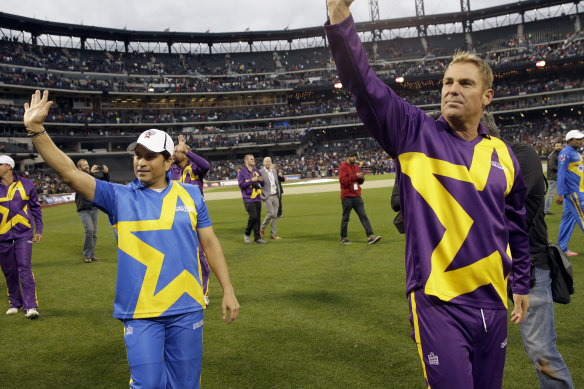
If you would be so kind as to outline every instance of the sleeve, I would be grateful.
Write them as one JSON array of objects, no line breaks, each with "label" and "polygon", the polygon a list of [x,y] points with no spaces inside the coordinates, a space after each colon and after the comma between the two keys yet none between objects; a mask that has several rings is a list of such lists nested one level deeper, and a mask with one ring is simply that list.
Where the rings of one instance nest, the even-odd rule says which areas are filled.
[{"label": "sleeve", "polygon": [[96,180],[96,187],[95,191],[93,204],[110,216],[111,221],[117,221],[116,217],[117,213],[116,192],[121,185],[111,183],[106,181]]},{"label": "sleeve", "polygon": [[250,179],[246,179],[246,175],[244,169],[246,168],[245,167],[240,169],[237,176],[238,176],[238,184],[240,188],[241,189],[245,189],[252,185],[251,177]]},{"label": "sleeve", "polygon": [[569,159],[563,149],[563,151],[559,154],[558,161],[557,184],[557,193],[560,197],[569,194],[569,190],[566,181],[566,175],[568,171],[569,163]]},{"label": "sleeve", "polygon": [[203,228],[212,226],[212,224],[206,205],[205,201],[202,195],[198,186],[194,186],[198,192],[198,196],[196,196],[195,206],[197,211],[197,228]]},{"label": "sleeve", "polygon": [[513,187],[505,199],[505,215],[509,237],[509,246],[511,251],[512,261],[512,266],[510,278],[511,289],[514,294],[529,294],[530,286],[530,269],[529,238],[526,229],[526,213],[524,204],[525,200],[526,188],[522,175],[520,165],[512,153],[515,167],[515,174]]},{"label": "sleeve", "polygon": [[108,172],[103,172],[103,176],[102,174],[101,180],[108,182],[110,182],[111,181],[110,176]]},{"label": "sleeve", "polygon": [[31,190],[29,196],[29,204],[32,217],[34,219],[35,229],[35,233],[42,234],[43,230],[42,212],[38,195],[35,188],[33,183],[31,181]]},{"label": "sleeve", "polygon": [[397,96],[392,89],[376,76],[367,59],[365,51],[356,31],[352,16],[350,16],[340,23],[332,25],[328,22],[325,26],[331,52],[336,64],[338,74],[344,88],[348,89],[352,94],[359,116],[372,135],[389,155],[395,158],[405,146],[409,138],[414,139],[422,127],[422,123],[426,116],[424,112],[416,107],[407,103]]},{"label": "sleeve", "polygon": [[195,153],[191,151],[188,151],[186,155],[189,160],[194,168],[193,170],[196,170],[201,180],[204,177],[210,169],[211,166],[209,162]]},{"label": "sleeve", "polygon": [[353,182],[357,181],[357,179],[356,175],[352,175],[349,169],[347,164],[344,163],[340,165],[339,171],[339,180],[342,186],[349,186]]}]

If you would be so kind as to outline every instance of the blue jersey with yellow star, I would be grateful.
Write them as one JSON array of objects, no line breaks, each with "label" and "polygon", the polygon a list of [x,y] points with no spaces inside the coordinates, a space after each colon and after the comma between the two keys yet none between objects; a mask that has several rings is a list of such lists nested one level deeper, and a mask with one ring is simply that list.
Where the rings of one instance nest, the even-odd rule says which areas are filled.
[{"label": "blue jersey with yellow star", "polygon": [[181,314],[201,310],[205,308],[202,284],[201,266],[198,256],[198,239],[196,229],[212,226],[204,200],[197,186],[170,181],[170,176],[166,175],[170,183],[163,191],[159,192],[145,188],[137,179],[125,186],[97,180],[94,201],[97,206],[108,214],[116,235],[118,244],[118,265],[114,312],[114,317],[120,319],[130,319],[151,318]]}]

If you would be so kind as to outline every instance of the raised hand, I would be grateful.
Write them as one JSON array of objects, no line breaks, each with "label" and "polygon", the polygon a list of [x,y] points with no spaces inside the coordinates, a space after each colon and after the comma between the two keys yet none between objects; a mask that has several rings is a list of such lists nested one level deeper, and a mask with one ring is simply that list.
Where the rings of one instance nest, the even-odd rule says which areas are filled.
[{"label": "raised hand", "polygon": [[31,134],[38,133],[44,131],[43,123],[48,114],[49,109],[53,102],[48,100],[49,93],[46,89],[41,96],[40,90],[36,90],[34,94],[32,95],[30,104],[25,102],[24,107],[25,111],[24,118],[24,124],[27,130]]}]

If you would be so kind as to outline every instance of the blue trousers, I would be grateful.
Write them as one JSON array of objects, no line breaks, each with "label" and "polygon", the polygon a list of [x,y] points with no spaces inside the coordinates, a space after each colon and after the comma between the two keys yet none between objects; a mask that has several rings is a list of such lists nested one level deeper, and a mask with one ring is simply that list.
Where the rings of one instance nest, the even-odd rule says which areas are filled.
[{"label": "blue trousers", "polygon": [[200,388],[203,330],[203,310],[195,312],[160,318],[124,320],[124,338],[131,375],[130,387],[136,389],[157,389],[166,388],[183,389]]},{"label": "blue trousers", "polygon": [[584,193],[580,192],[574,192],[564,196],[564,204],[562,218],[560,223],[558,239],[558,245],[562,250],[566,251],[572,233],[576,224],[584,231]]},{"label": "blue trousers", "polygon": [[570,374],[562,356],[556,348],[556,336],[550,274],[549,270],[535,268],[535,276],[536,282],[529,295],[529,308],[526,316],[520,324],[520,329],[525,349],[535,367],[541,389],[574,389]]},{"label": "blue trousers", "polygon": [[84,210],[79,211],[78,214],[83,225],[84,229],[84,238],[83,253],[84,257],[88,257],[91,258],[95,257],[95,250],[97,238],[98,221],[99,211],[96,207],[92,209]]}]

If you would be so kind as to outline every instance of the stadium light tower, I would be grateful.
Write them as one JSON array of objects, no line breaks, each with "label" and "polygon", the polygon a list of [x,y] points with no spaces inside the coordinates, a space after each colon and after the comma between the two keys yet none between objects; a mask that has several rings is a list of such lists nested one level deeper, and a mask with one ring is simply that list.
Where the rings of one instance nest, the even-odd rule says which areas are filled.
[{"label": "stadium light tower", "polygon": [[424,0],[415,0],[416,14],[418,21],[417,29],[418,31],[418,35],[420,38],[423,46],[426,53],[428,52],[428,47],[426,38],[427,34],[427,27],[423,24],[423,20],[425,16],[424,4]]},{"label": "stadium light tower", "polygon": [[467,45],[467,50],[471,51],[473,47],[472,37],[471,32],[472,34],[472,24],[469,18],[470,12],[470,0],[460,0],[461,6],[461,11],[464,17],[463,22],[463,33],[464,33]]},{"label": "stadium light tower", "polygon": [[378,57],[378,45],[381,40],[381,31],[376,28],[380,20],[379,7],[378,0],[369,0],[369,4],[372,26],[372,31],[373,53],[373,57],[375,61]]}]

